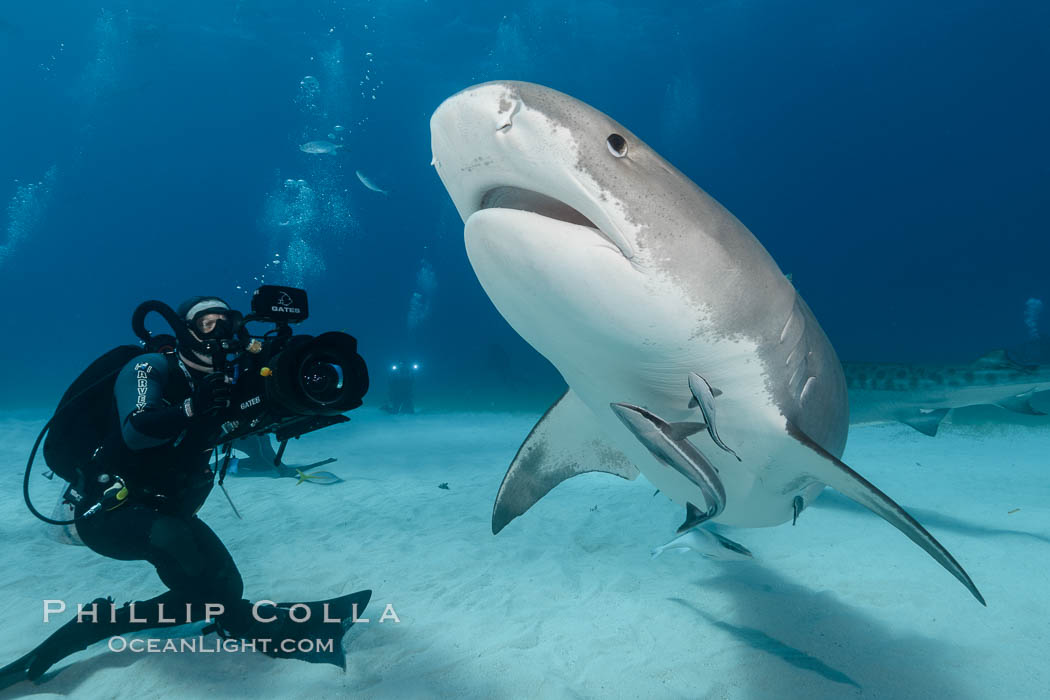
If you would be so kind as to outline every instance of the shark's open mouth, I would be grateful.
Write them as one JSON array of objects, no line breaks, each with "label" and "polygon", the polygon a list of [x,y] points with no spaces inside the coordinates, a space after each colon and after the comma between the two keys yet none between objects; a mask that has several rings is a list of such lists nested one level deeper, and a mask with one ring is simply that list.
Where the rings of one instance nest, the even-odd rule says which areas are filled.
[{"label": "shark's open mouth", "polygon": [[601,228],[579,211],[566,203],[538,192],[512,186],[500,186],[489,190],[483,195],[480,203],[479,210],[498,208],[525,211],[555,220],[591,229],[597,234],[623,252],[621,248],[612,237],[606,234]]}]

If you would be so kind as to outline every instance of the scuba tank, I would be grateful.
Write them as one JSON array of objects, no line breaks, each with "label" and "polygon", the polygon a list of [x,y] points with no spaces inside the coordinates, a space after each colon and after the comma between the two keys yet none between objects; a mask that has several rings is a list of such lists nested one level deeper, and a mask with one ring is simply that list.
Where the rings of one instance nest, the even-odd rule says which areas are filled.
[{"label": "scuba tank", "polygon": [[[140,345],[122,345],[114,348],[93,361],[74,381],[62,396],[54,413],[38,435],[29,455],[23,481],[23,497],[33,516],[49,524],[63,527],[72,525],[76,519],[61,520],[44,516],[33,506],[29,493],[30,475],[36,455],[43,443],[44,458],[52,472],[71,484],[63,498],[63,503],[67,505],[81,500],[87,478],[94,478],[91,467],[92,459],[112,430],[117,428],[114,389],[116,377],[127,363],[142,354],[173,351],[177,342],[190,342],[188,331],[168,304],[157,301],[147,301],[137,307],[132,317],[132,329],[141,341]],[[152,335],[145,329],[145,316],[155,311],[169,323],[176,336],[162,334]],[[70,514],[73,509],[58,507],[56,513]]]},{"label": "scuba tank", "polygon": [[122,345],[107,352],[91,363],[74,381],[63,395],[49,424],[49,431],[43,445],[43,456],[48,466],[57,476],[74,485],[86,476],[84,470],[111,429],[115,418],[115,406],[114,387],[117,374],[131,360],[148,351],[138,345]]}]

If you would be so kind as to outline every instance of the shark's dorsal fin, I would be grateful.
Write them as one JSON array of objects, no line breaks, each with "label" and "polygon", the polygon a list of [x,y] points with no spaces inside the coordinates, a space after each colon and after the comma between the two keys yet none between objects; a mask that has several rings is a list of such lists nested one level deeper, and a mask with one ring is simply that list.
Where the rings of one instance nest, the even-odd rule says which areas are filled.
[{"label": "shark's dorsal fin", "polygon": [[523,513],[559,483],[578,474],[594,471],[606,472],[628,479],[637,478],[638,470],[623,453],[606,443],[595,414],[570,389],[549,409],[534,427],[516,454],[499,488],[492,515],[492,530],[495,535],[512,520]]},{"label": "shark's dorsal fin", "polygon": [[811,476],[829,486],[878,515],[906,535],[961,582],[982,605],[986,605],[985,600],[963,568],[945,548],[917,521],[884,493],[814,441],[791,422],[787,420],[787,430],[790,435],[819,458],[809,462],[808,467]]}]

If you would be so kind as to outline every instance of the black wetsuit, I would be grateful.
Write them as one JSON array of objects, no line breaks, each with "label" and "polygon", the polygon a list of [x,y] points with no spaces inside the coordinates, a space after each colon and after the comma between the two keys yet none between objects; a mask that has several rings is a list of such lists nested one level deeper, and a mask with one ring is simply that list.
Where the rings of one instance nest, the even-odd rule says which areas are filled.
[{"label": "black wetsuit", "polygon": [[[148,354],[134,358],[116,377],[113,421],[109,436],[92,461],[83,499],[76,505],[77,529],[87,547],[114,560],[148,560],[169,590],[153,598],[120,606],[111,599],[96,599],[97,618],[71,619],[25,656],[0,669],[0,689],[23,678],[36,680],[58,661],[105,638],[125,633],[204,620],[206,613],[215,616],[216,630],[224,636],[274,641],[275,647],[260,649],[272,657],[289,657],[346,666],[341,640],[354,615],[366,606],[372,591],[361,591],[323,602],[305,604],[312,611],[307,625],[292,617],[289,604],[264,604],[254,616],[252,603],[242,598],[243,581],[231,556],[216,534],[195,515],[213,488],[214,475],[208,464],[225,419],[221,412],[189,418],[184,403],[195,396],[194,384],[206,376],[192,373],[172,355]],[[119,505],[80,518],[118,478],[126,485],[128,495]],[[298,649],[295,640],[330,639],[332,644],[313,653]],[[289,649],[276,646],[280,640],[293,642]],[[333,619],[321,607],[331,602]],[[223,605],[223,614],[206,605]]]},{"label": "black wetsuit", "polygon": [[[242,601],[243,581],[233,559],[219,538],[196,514],[213,487],[214,475],[209,463],[223,418],[210,416],[188,417],[184,404],[193,394],[193,382],[203,376],[190,371],[172,355],[146,354],[127,363],[115,382],[116,419],[110,434],[93,463],[95,473],[121,478],[129,491],[124,503],[112,510],[102,510],[76,524],[84,544],[101,555],[120,560],[144,560],[152,564],[169,591],[150,600],[135,602],[135,617],[149,620],[139,627],[161,626],[159,604],[164,603],[163,616],[186,623],[186,604],[191,604],[194,619],[203,619],[203,603],[220,603],[232,614],[242,615],[248,601]],[[92,481],[85,487],[86,497],[76,509],[78,516],[99,499],[110,482]]]}]

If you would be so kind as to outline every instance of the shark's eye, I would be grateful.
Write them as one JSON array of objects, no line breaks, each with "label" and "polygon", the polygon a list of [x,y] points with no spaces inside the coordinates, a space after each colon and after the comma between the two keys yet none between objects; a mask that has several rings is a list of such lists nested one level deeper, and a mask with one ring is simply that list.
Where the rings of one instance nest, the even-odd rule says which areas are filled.
[{"label": "shark's eye", "polygon": [[611,133],[607,139],[607,146],[610,152],[613,155],[618,158],[626,157],[628,148],[627,143],[624,137],[616,133]]}]

